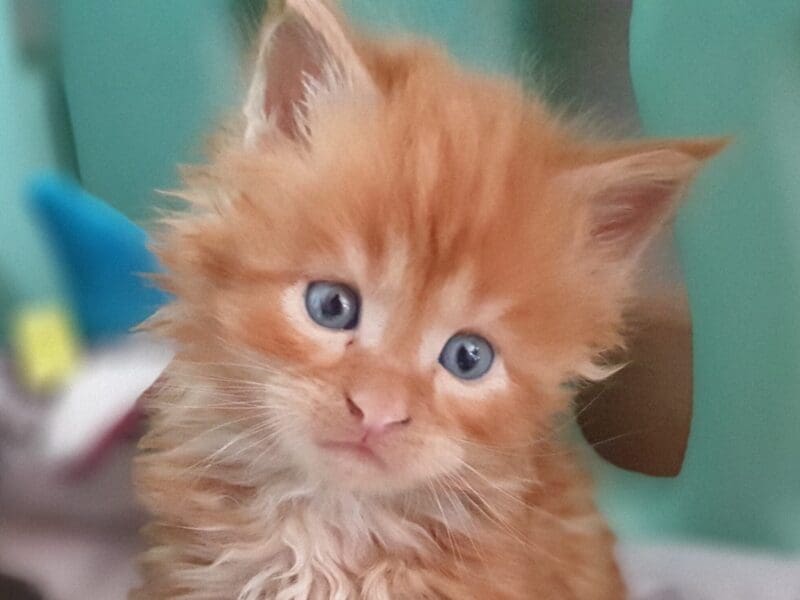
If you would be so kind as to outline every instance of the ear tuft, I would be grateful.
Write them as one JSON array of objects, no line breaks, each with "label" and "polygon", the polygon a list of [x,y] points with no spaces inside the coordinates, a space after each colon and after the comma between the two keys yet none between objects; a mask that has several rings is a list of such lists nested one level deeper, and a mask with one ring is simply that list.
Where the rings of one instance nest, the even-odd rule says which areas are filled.
[{"label": "ear tuft", "polygon": [[257,60],[243,110],[246,121],[245,142],[247,146],[257,146],[263,139],[279,133],[293,140],[307,139],[309,135],[309,118],[320,103],[336,94],[374,94],[374,86],[368,73],[348,39],[334,9],[324,0],[280,0],[271,4],[259,37]]}]

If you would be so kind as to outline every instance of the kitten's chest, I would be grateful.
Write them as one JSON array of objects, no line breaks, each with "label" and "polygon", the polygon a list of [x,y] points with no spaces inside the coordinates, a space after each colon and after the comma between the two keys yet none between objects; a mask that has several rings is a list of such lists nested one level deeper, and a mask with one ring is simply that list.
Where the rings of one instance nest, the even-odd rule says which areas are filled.
[{"label": "kitten's chest", "polygon": [[340,506],[321,506],[310,503],[299,503],[281,507],[263,519],[261,547],[257,560],[250,561],[248,577],[240,600],[253,600],[264,597],[280,600],[319,599],[345,600],[365,597],[364,585],[381,585],[382,572],[388,563],[402,562],[404,557],[412,558],[426,551],[424,534],[414,525],[387,510],[355,504]]}]

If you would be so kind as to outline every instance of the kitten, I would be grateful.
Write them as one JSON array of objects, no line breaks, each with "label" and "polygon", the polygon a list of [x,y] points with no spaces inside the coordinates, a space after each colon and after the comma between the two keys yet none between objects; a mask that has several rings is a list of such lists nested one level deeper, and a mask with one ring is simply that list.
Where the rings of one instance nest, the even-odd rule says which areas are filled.
[{"label": "kitten", "polygon": [[605,352],[622,346],[622,314],[632,298],[636,261],[648,241],[669,217],[701,164],[723,147],[721,140],[606,142],[583,138],[512,82],[465,73],[429,43],[380,44],[351,35],[334,9],[322,0],[286,0],[273,6],[261,33],[255,70],[240,122],[221,136],[209,164],[189,174],[183,193],[191,209],[168,220],[156,249],[168,272],[162,284],[176,299],[156,316],[152,326],[180,346],[159,393],[149,401],[150,422],[137,463],[138,487],[154,519],[147,532],[152,546],[143,557],[144,584],[131,597],[142,600],[379,599],[619,599],[626,595],[613,556],[614,539],[593,504],[590,481],[557,439],[554,420],[570,409],[574,381],[603,379],[612,369],[602,361]]}]

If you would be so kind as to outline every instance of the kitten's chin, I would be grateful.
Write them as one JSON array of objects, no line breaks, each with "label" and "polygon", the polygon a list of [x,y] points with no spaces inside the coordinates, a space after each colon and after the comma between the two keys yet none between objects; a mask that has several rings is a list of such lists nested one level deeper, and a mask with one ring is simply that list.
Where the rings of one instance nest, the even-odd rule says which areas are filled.
[{"label": "kitten's chin", "polygon": [[400,437],[367,441],[345,430],[334,427],[308,427],[305,435],[286,436],[281,439],[283,448],[307,481],[317,487],[335,491],[354,492],[385,496],[405,493],[423,487],[430,481],[456,471],[463,461],[463,451],[460,445],[445,436],[433,435],[426,436],[416,435],[407,440]]},{"label": "kitten's chin", "polygon": [[382,495],[401,492],[414,486],[415,479],[406,466],[387,459],[374,449],[358,444],[331,442],[324,442],[317,445],[315,463],[311,470],[313,476],[319,478],[322,484],[328,488]]},{"label": "kitten's chin", "polygon": [[357,443],[330,441],[323,441],[307,444],[297,455],[308,477],[322,488],[333,491],[354,492],[383,496],[397,494],[416,488],[429,477],[422,461],[409,459],[403,455],[402,449],[398,448],[391,452]]}]

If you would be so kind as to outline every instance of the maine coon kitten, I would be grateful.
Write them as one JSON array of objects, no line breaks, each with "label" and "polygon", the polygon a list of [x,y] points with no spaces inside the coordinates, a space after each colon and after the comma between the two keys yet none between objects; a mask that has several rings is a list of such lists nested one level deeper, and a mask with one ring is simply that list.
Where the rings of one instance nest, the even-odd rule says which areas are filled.
[{"label": "maine coon kitten", "polygon": [[721,149],[720,140],[607,142],[583,138],[512,82],[465,73],[429,44],[382,45],[350,35],[330,5],[320,0],[286,0],[273,7],[262,30],[254,74],[240,124],[222,135],[209,164],[189,174],[183,193],[191,209],[169,220],[156,249],[168,271],[163,283],[176,299],[155,318],[154,327],[180,347],[158,394],[149,401],[150,429],[142,443],[136,476],[143,500],[154,515],[143,565],[144,583],[132,598],[144,600],[376,599],[620,599],[626,594],[613,558],[613,538],[593,505],[590,482],[553,433],[555,417],[569,410],[574,381],[600,379],[610,372],[603,353],[620,346],[623,309],[632,297],[637,256],[669,216],[701,163]]}]

